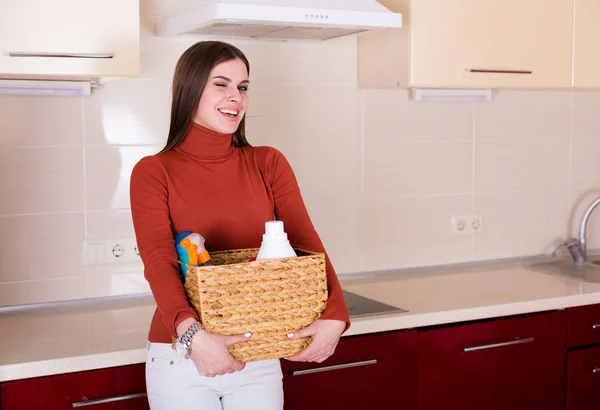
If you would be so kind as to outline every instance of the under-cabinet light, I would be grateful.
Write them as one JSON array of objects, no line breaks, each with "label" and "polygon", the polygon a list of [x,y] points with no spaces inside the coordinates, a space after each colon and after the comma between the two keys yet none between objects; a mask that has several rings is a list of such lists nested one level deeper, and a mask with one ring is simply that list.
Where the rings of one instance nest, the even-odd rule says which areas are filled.
[{"label": "under-cabinet light", "polygon": [[17,95],[41,95],[64,96],[90,96],[92,85],[90,81],[58,81],[36,80],[0,80],[0,94]]},{"label": "under-cabinet light", "polygon": [[412,89],[412,99],[418,101],[438,101],[457,102],[490,101],[492,98],[492,89]]}]

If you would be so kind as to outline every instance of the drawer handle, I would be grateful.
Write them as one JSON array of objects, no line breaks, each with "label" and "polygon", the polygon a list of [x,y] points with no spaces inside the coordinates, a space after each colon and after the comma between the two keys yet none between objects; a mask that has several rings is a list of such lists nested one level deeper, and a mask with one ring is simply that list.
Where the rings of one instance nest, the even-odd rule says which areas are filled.
[{"label": "drawer handle", "polygon": [[600,329],[600,323],[598,324],[594,324],[592,325],[592,329],[597,330],[595,329]]},{"label": "drawer handle", "polygon": [[72,403],[72,407],[80,407],[91,406],[106,403],[126,400],[145,397],[147,396],[147,393],[136,393],[138,394],[133,394],[111,397],[102,399],[90,400],[81,401],[81,402]]},{"label": "drawer handle", "polygon": [[533,342],[535,338],[531,337],[530,338],[518,339],[510,341],[495,343],[491,344],[468,347],[463,349],[464,352],[468,352],[487,349],[494,348],[521,344]]},{"label": "drawer handle", "polygon": [[356,362],[354,362],[345,364],[328,366],[311,369],[296,371],[292,372],[292,376],[296,376],[308,374],[328,371],[362,366],[372,365],[377,363],[376,359],[369,360]]},{"label": "drawer handle", "polygon": [[470,69],[468,70],[472,73],[480,73],[501,74],[522,74],[529,75],[533,74],[533,72],[528,70],[500,70],[478,69]]},{"label": "drawer handle", "polygon": [[97,54],[75,53],[47,53],[25,52],[10,52],[7,54],[11,57],[35,57],[58,58],[78,58],[101,59],[110,59],[114,58],[114,54]]}]

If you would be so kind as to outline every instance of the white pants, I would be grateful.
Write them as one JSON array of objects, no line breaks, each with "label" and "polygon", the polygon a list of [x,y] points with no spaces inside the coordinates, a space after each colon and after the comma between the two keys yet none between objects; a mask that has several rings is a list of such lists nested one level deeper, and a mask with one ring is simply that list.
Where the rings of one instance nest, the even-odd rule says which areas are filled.
[{"label": "white pants", "polygon": [[248,362],[242,371],[211,378],[200,375],[191,359],[186,359],[173,350],[171,344],[157,343],[148,343],[146,366],[146,381],[149,404],[152,410],[260,410],[283,410],[283,400],[282,373],[280,363],[278,359]]}]

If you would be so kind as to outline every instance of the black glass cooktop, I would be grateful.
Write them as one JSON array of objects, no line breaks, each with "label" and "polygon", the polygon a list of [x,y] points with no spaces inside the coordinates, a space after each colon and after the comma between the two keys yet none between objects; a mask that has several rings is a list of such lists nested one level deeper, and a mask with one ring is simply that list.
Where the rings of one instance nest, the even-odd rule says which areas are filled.
[{"label": "black glass cooktop", "polygon": [[351,318],[379,315],[393,313],[399,313],[408,312],[408,310],[403,309],[379,302],[372,299],[355,294],[347,291],[343,291],[344,296],[349,312]]}]

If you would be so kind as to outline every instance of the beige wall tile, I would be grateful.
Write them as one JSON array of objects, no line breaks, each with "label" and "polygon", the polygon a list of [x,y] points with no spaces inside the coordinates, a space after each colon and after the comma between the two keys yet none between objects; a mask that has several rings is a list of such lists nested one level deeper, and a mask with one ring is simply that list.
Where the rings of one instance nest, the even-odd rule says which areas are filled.
[{"label": "beige wall tile", "polygon": [[4,283],[0,283],[0,306],[57,301],[66,300],[81,299],[86,297],[86,280],[84,274],[77,277],[26,282]]},{"label": "beige wall tile", "polygon": [[571,165],[572,169],[572,183],[575,191],[580,191],[588,189],[595,189],[600,188],[600,134],[595,138],[589,138],[582,136],[574,137],[572,143],[572,161]]},{"label": "beige wall tile", "polygon": [[363,230],[364,270],[391,269],[412,266],[452,263],[471,259],[472,235],[454,235],[451,230],[451,216],[471,213],[471,198],[467,195],[451,196],[421,197],[364,201],[364,226]]},{"label": "beige wall tile", "polygon": [[385,143],[364,143],[364,192],[365,198],[381,198],[399,196],[451,194],[467,194],[471,192],[472,186],[472,148],[470,143],[453,142],[449,143],[416,143],[389,142]]},{"label": "beige wall tile", "polygon": [[475,259],[490,259],[538,254],[546,252],[551,248],[553,238],[549,237],[547,228],[548,220],[548,214],[546,210],[546,197],[542,194],[529,193],[501,194],[475,195],[475,213],[482,215],[483,219],[482,233],[475,235]]},{"label": "beige wall tile", "polygon": [[59,237],[66,237],[70,235],[74,237],[83,237],[84,233],[84,214],[83,213],[55,214],[29,215],[8,216],[0,217],[0,242],[31,242],[32,237],[39,238],[42,242],[54,240]]},{"label": "beige wall tile", "polygon": [[99,239],[135,238],[131,212],[128,208],[124,210],[98,211],[91,211],[87,213],[86,220],[86,236],[88,240]]},{"label": "beige wall tile", "polygon": [[0,95],[0,146],[44,146],[67,145],[81,146],[83,142],[82,98],[74,97],[24,96]]},{"label": "beige wall tile", "polygon": [[170,113],[170,82],[141,78],[136,80],[117,80],[106,83],[103,88],[94,92],[93,96],[84,100],[85,137],[87,145],[164,145],[168,132]]},{"label": "beige wall tile", "polygon": [[468,141],[472,140],[472,115],[473,107],[472,103],[457,103],[419,102],[408,99],[408,94],[406,90],[370,90],[363,92],[364,118],[364,137],[366,142],[391,142],[400,140],[431,141]]},{"label": "beige wall tile", "polygon": [[509,192],[520,191],[536,191],[553,190],[557,187],[565,187],[569,182],[569,140],[544,142],[530,141],[484,141],[476,143],[475,152],[475,189],[477,193]]},{"label": "beige wall tile", "polygon": [[322,200],[307,201],[307,208],[314,226],[322,241],[335,269],[338,274],[357,272],[361,270],[361,259],[363,243],[361,232],[361,204],[359,200]]},{"label": "beige wall tile", "polygon": [[569,138],[571,114],[570,110],[572,97],[570,91],[517,91],[501,90],[496,92],[493,101],[475,104],[475,133],[477,141],[488,140],[515,140],[520,142],[524,140],[565,140]]},{"label": "beige wall tile", "polygon": [[0,215],[28,213],[51,212],[70,212],[83,210],[83,153],[81,148],[75,147],[22,147],[16,148],[3,146],[0,150],[0,203]]},{"label": "beige wall tile", "polygon": [[293,168],[304,196],[319,199],[357,198],[360,194],[361,160],[360,109],[358,102],[358,92],[355,88],[345,87],[312,87],[296,85],[266,86],[260,84],[256,98],[251,94],[252,113],[248,119],[247,136],[252,145],[270,145],[281,151],[286,157]]},{"label": "beige wall tile", "polygon": [[119,147],[91,147],[86,149],[86,205],[88,210],[126,209],[130,208],[129,191],[129,184],[132,169],[142,157],[154,154],[160,150],[158,146],[123,146]]},{"label": "beige wall tile", "polygon": [[578,138],[597,140],[600,136],[600,116],[598,115],[600,111],[600,92],[596,91],[577,91],[573,93],[573,137]]},{"label": "beige wall tile", "polygon": [[[84,277],[84,271],[82,253],[82,243],[84,239],[84,217],[83,213],[30,215],[0,217],[0,279],[0,283],[43,280],[54,278],[77,277]],[[43,287],[33,289],[43,290]]]},{"label": "beige wall tile", "polygon": [[33,231],[29,240],[20,242],[0,242],[0,272],[2,272],[0,283],[34,280],[83,276],[84,272],[82,253],[83,236],[66,233],[62,236],[54,235],[42,238]]}]

